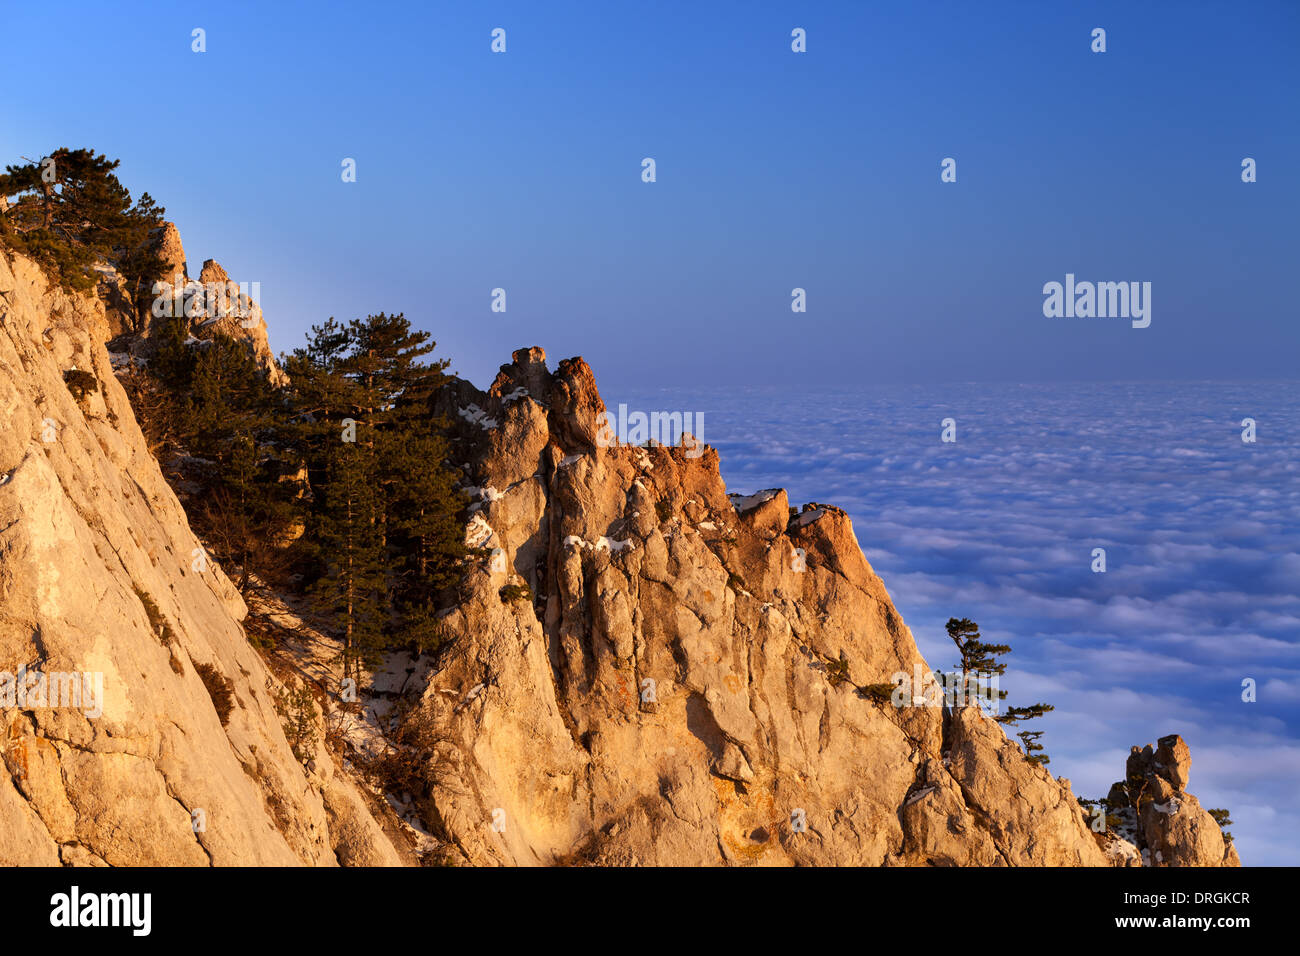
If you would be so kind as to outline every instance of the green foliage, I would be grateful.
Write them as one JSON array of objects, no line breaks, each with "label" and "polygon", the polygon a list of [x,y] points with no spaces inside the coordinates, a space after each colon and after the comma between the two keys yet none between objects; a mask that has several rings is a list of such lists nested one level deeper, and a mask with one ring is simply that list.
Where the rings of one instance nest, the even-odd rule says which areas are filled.
[{"label": "green foliage", "polygon": [[205,663],[195,664],[195,669],[206,689],[223,726],[228,725],[230,715],[233,709],[234,694],[232,684],[214,665]]},{"label": "green foliage", "polygon": [[343,638],[345,672],[359,678],[361,664],[375,664],[384,645],[389,611],[384,599],[387,583],[381,505],[373,479],[372,458],[364,444],[340,441],[336,447],[328,447],[324,473],[316,491],[312,542],[326,557],[327,569],[311,590],[320,611],[331,620]]},{"label": "green foliage", "polygon": [[246,591],[254,577],[269,582],[283,579],[292,560],[304,572],[310,608],[341,636],[346,673],[359,678],[361,666],[376,664],[383,650],[403,646],[432,651],[447,640],[437,614],[458,578],[465,553],[460,517],[467,500],[454,486],[459,477],[449,466],[448,424],[429,413],[433,392],[443,383],[446,361],[426,361],[434,346],[427,333],[412,331],[404,316],[379,315],[341,325],[333,319],[313,329],[306,346],[281,360],[292,384],[283,390],[272,386],[245,342],[219,333],[196,346],[185,320],[161,323],[151,341],[153,350],[147,368],[127,373],[124,382],[150,444],[164,461],[178,460],[190,519],[215,559],[239,570],[237,586]]},{"label": "green foliage", "polygon": [[313,755],[309,747],[315,735],[315,701],[309,687],[301,685],[295,691],[283,686],[276,700],[276,708],[282,720],[282,728],[296,758],[300,763],[309,760]]},{"label": "green foliage", "polygon": [[[982,677],[1002,676],[1005,672],[1006,664],[997,660],[998,655],[1009,653],[1011,649],[1008,645],[987,644],[981,641],[978,625],[969,619],[950,618],[946,624],[947,633],[957,648],[961,659],[957,666],[961,668],[963,683],[972,674]],[[999,700],[1005,699],[1007,692],[998,688],[997,695]]]},{"label": "green foliage", "polygon": [[80,403],[84,401],[87,395],[97,393],[99,389],[99,382],[92,373],[78,369],[70,369],[64,372],[64,381],[73,397]]},{"label": "green foliage", "polygon": [[298,445],[308,465],[315,494],[308,533],[323,570],[315,589],[345,641],[345,655],[356,665],[375,662],[382,650],[400,645],[428,646],[442,643],[436,617],[439,594],[457,582],[465,553],[459,517],[467,501],[455,487],[458,476],[449,466],[448,424],[430,413],[432,394],[445,381],[446,360],[425,361],[435,346],[425,332],[413,331],[404,316],[379,314],[342,325],[333,319],[313,328],[306,345],[283,360],[291,382],[290,401],[298,431]]},{"label": "green foliage", "polygon": [[[460,518],[467,501],[455,487],[460,475],[448,466],[450,425],[431,414],[433,392],[444,383],[447,360],[429,360],[435,346],[428,333],[413,331],[404,316],[379,314],[341,324],[332,319],[313,329],[304,348],[281,360],[293,383],[287,390],[272,385],[244,340],[217,333],[196,344],[188,319],[154,323],[147,366],[132,366],[120,376],[150,448],[167,468],[195,529],[216,561],[238,570],[238,587],[247,591],[254,578],[283,584],[291,561],[301,570],[322,616],[336,627],[353,670],[396,645],[433,650],[447,643],[439,615],[460,575],[465,555]],[[0,245],[31,257],[66,290],[88,291],[100,281],[96,263],[113,264],[136,308],[137,326],[165,269],[155,237],[165,213],[146,192],[135,201],[115,175],[120,163],[88,150],[59,149],[43,160],[27,160],[0,173]],[[92,373],[69,369],[64,381],[78,402],[100,389]],[[166,643],[175,637],[151,598],[139,592],[154,629]],[[339,440],[344,419],[355,422],[356,442]]]},{"label": "green foliage", "polygon": [[841,683],[846,682],[850,680],[849,669],[849,662],[842,658],[838,660],[827,660],[826,667],[828,680],[831,686],[837,686]]},{"label": "green foliage", "polygon": [[1050,758],[1044,753],[1039,753],[1045,749],[1037,741],[1042,735],[1043,731],[1022,731],[1016,735],[1021,740],[1027,762],[1043,766],[1050,763]]},{"label": "green foliage", "polygon": [[512,603],[520,601],[531,601],[533,596],[530,587],[525,583],[520,585],[510,584],[502,587],[499,592],[500,599],[504,603]]},{"label": "green foliage", "polygon": [[0,213],[0,243],[35,260],[52,280],[70,291],[87,291],[95,287],[99,278],[93,267],[98,260],[114,262],[139,310],[166,267],[149,240],[151,231],[162,225],[164,212],[146,192],[136,202],[114,174],[120,163],[85,149],[59,148],[43,160],[8,166],[0,176],[0,195],[9,199],[9,208]]},{"label": "green foliage", "polygon": [[891,703],[896,686],[892,683],[884,682],[886,683],[875,683],[867,685],[861,688],[863,695],[874,701],[881,703]]},{"label": "green foliage", "polygon": [[302,519],[296,484],[282,479],[295,466],[288,412],[283,396],[269,382],[246,342],[219,333],[199,346],[187,345],[187,322],[180,320],[163,323],[155,336],[147,372],[135,370],[123,382],[151,447],[185,453],[205,465],[201,473],[187,473],[187,484],[200,486],[187,503],[190,520],[217,560],[240,569],[236,585],[245,593],[253,576],[272,578],[283,568],[282,542]]},{"label": "green foliage", "polygon": [[171,647],[175,640],[175,635],[167,620],[157,605],[149,594],[137,586],[134,587],[135,592],[145,611],[152,630],[164,646]]},{"label": "green foliage", "polygon": [[1054,710],[1054,706],[1041,703],[1037,703],[1026,707],[1010,707],[1003,713],[994,718],[1000,723],[1011,725],[1023,720],[1034,719],[1042,716],[1046,713]]},{"label": "green foliage", "polygon": [[1229,814],[1229,810],[1222,808],[1214,808],[1207,811],[1221,828],[1225,842],[1228,843],[1232,842],[1232,836],[1225,828],[1233,824]]},{"label": "green foliage", "polygon": [[656,501],[655,507],[657,518],[661,523],[669,520],[672,515],[672,510],[671,505],[667,498],[661,498]]},{"label": "green foliage", "polygon": [[[946,624],[947,633],[959,651],[962,675],[999,676],[1005,674],[1006,664],[996,659],[1012,650],[1008,645],[987,644],[982,641],[978,625],[970,619],[950,618]],[[1024,707],[1010,707],[994,717],[997,722],[1008,725],[1040,717],[1054,709],[1051,705],[1037,703]],[[1044,749],[1037,741],[1042,731],[1022,731],[1019,735],[1028,761],[1042,766],[1050,763],[1050,757],[1040,752]],[[997,692],[999,701],[1006,698],[1007,691],[999,688]]]},{"label": "green foliage", "polygon": [[986,676],[1001,675],[1005,673],[1006,665],[996,660],[997,655],[1009,653],[1011,649],[1008,645],[985,644],[980,639],[979,626],[969,619],[950,618],[946,625],[947,633],[959,650],[960,658],[959,666],[964,674],[973,673]]}]

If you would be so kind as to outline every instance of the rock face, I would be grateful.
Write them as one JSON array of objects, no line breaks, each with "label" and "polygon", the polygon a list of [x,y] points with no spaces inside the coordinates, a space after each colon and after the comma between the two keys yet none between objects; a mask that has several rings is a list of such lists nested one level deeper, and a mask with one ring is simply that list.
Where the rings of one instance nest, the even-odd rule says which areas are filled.
[{"label": "rock face", "polygon": [[[52,291],[36,265],[0,252],[0,579],[0,741],[5,771],[0,773],[0,864],[173,865],[400,863],[402,858],[374,819],[367,798],[336,765],[318,736],[301,762],[286,739],[276,701],[283,690],[241,631],[244,603],[220,569],[206,560],[178,502],[150,456],[102,343],[111,331],[102,301]],[[229,693],[227,716],[220,715],[223,689]]]},{"label": "rock face", "polygon": [[486,393],[458,380],[441,392],[438,411],[458,424],[473,505],[466,542],[482,551],[444,625],[455,647],[431,673],[421,698],[428,818],[473,864],[614,864],[1111,865],[1105,839],[1092,833],[1068,783],[1030,762],[979,707],[897,706],[871,687],[929,669],[840,509],[810,503],[796,513],[781,490],[728,497],[712,447],[692,457],[679,447],[601,446],[597,418],[605,410],[586,362],[569,358],[550,374],[541,348],[518,350]]},{"label": "rock face", "polygon": [[1107,798],[1112,810],[1118,810],[1131,823],[1136,845],[1148,866],[1239,866],[1240,862],[1232,843],[1226,840],[1218,823],[1185,788],[1190,775],[1191,759],[1189,748],[1179,734],[1159,738],[1156,749],[1149,744],[1142,749],[1133,746],[1126,767],[1126,780],[1113,785]]}]

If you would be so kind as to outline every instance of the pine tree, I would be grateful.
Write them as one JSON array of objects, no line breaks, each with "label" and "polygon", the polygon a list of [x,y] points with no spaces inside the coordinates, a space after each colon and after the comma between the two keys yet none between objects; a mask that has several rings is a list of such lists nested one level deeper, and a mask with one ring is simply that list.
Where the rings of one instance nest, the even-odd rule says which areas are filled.
[{"label": "pine tree", "polygon": [[[313,478],[321,493],[314,509],[314,535],[325,570],[319,587],[328,591],[336,623],[353,664],[372,664],[381,651],[407,642],[421,649],[437,645],[436,603],[439,590],[454,582],[464,550],[457,516],[464,503],[454,488],[456,476],[447,466],[446,424],[429,415],[431,394],[444,380],[445,361],[423,361],[435,349],[426,332],[413,332],[404,316],[379,314],[340,325],[333,319],[313,329],[306,345],[284,361],[293,386],[294,404]],[[355,441],[341,441],[349,418]],[[371,608],[377,592],[382,618]]]},{"label": "pine tree", "polygon": [[1225,843],[1231,843],[1233,838],[1231,833],[1226,828],[1234,823],[1230,818],[1229,810],[1222,808],[1214,808],[1207,811],[1219,826],[1220,826]]},{"label": "pine tree", "polygon": [[391,557],[389,595],[395,612],[394,641],[424,647],[438,644],[435,604],[437,592],[454,582],[465,550],[457,515],[466,503],[454,487],[458,476],[445,466],[449,451],[446,438],[447,424],[430,414],[431,396],[444,383],[447,360],[423,361],[436,347],[426,332],[412,330],[405,316],[380,314],[348,324],[354,352],[347,366],[366,398],[365,420],[373,425],[378,477],[384,491],[384,541]]},{"label": "pine tree", "polygon": [[0,175],[0,195],[10,199],[8,208],[0,213],[0,238],[8,245],[36,260],[53,280],[70,290],[87,291],[95,287],[99,278],[93,267],[99,259],[115,263],[139,312],[154,284],[166,268],[149,237],[152,230],[162,225],[164,212],[146,192],[135,203],[114,172],[121,163],[85,149],[60,148],[44,159],[6,167],[6,172]]},{"label": "pine tree", "polygon": [[457,515],[465,503],[453,487],[457,477],[444,463],[447,457],[446,423],[432,417],[429,406],[434,391],[444,383],[447,361],[425,362],[436,347],[427,332],[413,331],[404,316],[381,314],[348,323],[350,353],[342,367],[356,387],[357,415],[367,434],[367,447],[374,457],[375,474],[381,488],[382,512],[378,518],[389,563],[388,595],[394,613],[392,643],[411,643],[420,648],[439,643],[434,606],[437,592],[453,582],[464,550]]},{"label": "pine tree", "polygon": [[189,394],[181,424],[182,439],[191,453],[211,462],[213,471],[197,515],[203,537],[215,545],[220,559],[233,561],[239,568],[237,587],[246,592],[254,575],[264,579],[281,568],[281,541],[298,517],[293,485],[282,480],[288,443],[282,420],[286,417],[282,397],[272,388],[245,343],[220,333],[203,345],[190,349],[195,355],[189,375]]},{"label": "pine tree", "polygon": [[1022,731],[1017,734],[1022,743],[1026,759],[1030,762],[1042,766],[1050,763],[1050,759],[1045,753],[1038,753],[1044,750],[1043,746],[1037,742],[1042,735],[1043,731]]},{"label": "pine tree", "polygon": [[[1009,653],[1011,649],[1008,645],[985,644],[981,641],[978,625],[969,619],[950,618],[946,624],[947,632],[959,651],[960,660],[957,666],[961,669],[963,691],[969,693],[971,685],[971,677],[985,677],[1000,676],[1005,673],[1006,665],[996,660],[997,655]],[[997,692],[999,700],[1004,699],[1008,693],[1000,688]]]},{"label": "pine tree", "polygon": [[[969,619],[950,618],[946,625],[946,630],[958,649],[961,657],[960,665],[964,682],[973,674],[984,676],[1003,675],[1006,669],[1005,663],[998,661],[996,656],[1008,653],[1012,650],[1008,645],[985,644],[981,641],[978,625]],[[1024,707],[1010,707],[993,718],[998,722],[1009,725],[1040,717],[1054,709],[1051,705],[1037,703]],[[1042,765],[1049,762],[1047,755],[1034,755],[1044,747],[1036,743],[1042,731],[1023,731],[1019,735],[1025,746],[1026,757],[1032,762]],[[1007,691],[998,689],[998,699],[1006,699]]]},{"label": "pine tree", "polygon": [[326,450],[325,478],[317,495],[315,542],[326,559],[327,571],[312,588],[342,637],[344,674],[360,679],[361,666],[376,663],[379,650],[384,646],[388,617],[385,604],[386,558],[380,526],[374,518],[380,506],[371,457],[361,441],[351,442],[340,439]]},{"label": "pine tree", "polygon": [[1046,713],[1054,710],[1054,706],[1041,703],[1037,703],[1026,707],[1008,707],[1006,712],[994,718],[999,722],[1010,725],[1021,721],[1041,717]]}]

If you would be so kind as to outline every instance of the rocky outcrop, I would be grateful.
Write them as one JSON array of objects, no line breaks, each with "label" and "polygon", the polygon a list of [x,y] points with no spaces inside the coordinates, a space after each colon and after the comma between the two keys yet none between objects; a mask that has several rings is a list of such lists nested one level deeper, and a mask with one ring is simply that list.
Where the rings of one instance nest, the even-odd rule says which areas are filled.
[{"label": "rocky outcrop", "polygon": [[1133,747],[1126,765],[1126,779],[1113,785],[1106,799],[1110,810],[1129,822],[1134,843],[1146,864],[1154,866],[1239,866],[1240,862],[1235,849],[1211,814],[1201,807],[1196,797],[1186,791],[1191,765],[1190,749],[1180,735],[1170,735],[1159,739],[1155,749],[1149,744],[1143,748]]},{"label": "rocky outcrop", "polygon": [[404,859],[374,818],[368,796],[337,765],[319,735],[296,757],[276,706],[284,690],[241,631],[244,602],[189,529],[183,510],[151,457],[102,343],[111,331],[102,301],[52,290],[40,270],[24,258],[0,255],[0,584],[0,863],[98,865],[397,864]]},{"label": "rocky outcrop", "polygon": [[[153,297],[150,314],[140,337],[128,336],[117,344],[136,356],[147,359],[149,352],[149,338],[158,334],[164,323],[183,322],[188,336],[196,345],[218,333],[245,342],[259,365],[274,385],[284,385],[288,380],[276,362],[270,347],[265,320],[256,299],[260,283],[242,285],[234,281],[220,264],[210,258],[204,262],[197,279],[191,278],[179,232],[173,223],[167,222],[152,237],[156,251],[166,264],[158,295]],[[111,274],[106,280],[106,291],[114,292]]]},{"label": "rocky outcrop", "polygon": [[174,223],[167,221],[157,230],[153,238],[158,256],[162,259],[166,266],[162,279],[165,283],[173,285],[178,283],[183,284],[188,280],[188,264],[182,240],[178,229]]},{"label": "rocky outcrop", "polygon": [[426,818],[474,864],[590,863],[680,865],[1107,865],[1115,861],[1064,780],[1029,761],[979,705],[948,707],[918,695],[899,701],[880,691],[898,676],[929,671],[879,578],[865,559],[846,513],[827,505],[791,507],[781,489],[729,497],[712,448],[603,446],[597,425],[604,408],[590,369],[581,359],[565,360],[550,374],[541,348],[519,350],[485,393],[457,380],[441,393],[437,412],[458,423],[466,486],[475,499],[465,539],[480,555],[443,625],[453,647],[433,669],[421,696]]}]

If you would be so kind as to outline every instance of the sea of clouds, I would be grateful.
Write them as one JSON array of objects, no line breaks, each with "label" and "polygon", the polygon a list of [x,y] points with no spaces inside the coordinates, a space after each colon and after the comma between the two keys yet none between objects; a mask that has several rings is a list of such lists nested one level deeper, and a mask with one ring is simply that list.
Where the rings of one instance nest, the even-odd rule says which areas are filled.
[{"label": "sea of clouds", "polygon": [[[630,389],[604,396],[634,409],[704,412],[706,442],[718,448],[729,492],[786,487],[793,505],[819,500],[848,510],[865,554],[885,584],[931,666],[947,670],[957,659],[942,626],[951,615],[977,620],[986,641],[1012,645],[1003,685],[1010,705],[1050,702],[1056,710],[1036,723],[1056,774],[1070,778],[1076,795],[1100,798],[1122,774],[1129,748],[1177,732],[1189,742],[1193,763],[1189,788],[1206,807],[1228,807],[1239,852],[1246,865],[1300,864],[1300,384],[1296,383],[1109,384],[878,386],[819,391],[779,386],[738,389]],[[1243,444],[1241,421],[1257,420],[1257,442]],[[956,420],[957,442],[940,441],[944,418]],[[1094,548],[1106,549],[1106,573],[1092,572]],[[1255,680],[1257,702],[1243,703],[1243,679]]]}]

